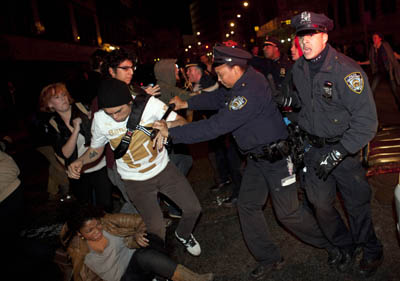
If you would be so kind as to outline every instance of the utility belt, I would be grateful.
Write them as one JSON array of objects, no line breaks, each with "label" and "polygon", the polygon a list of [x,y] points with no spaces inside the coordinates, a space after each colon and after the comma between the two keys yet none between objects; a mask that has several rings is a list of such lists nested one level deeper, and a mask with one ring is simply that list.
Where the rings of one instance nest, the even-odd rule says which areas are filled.
[{"label": "utility belt", "polygon": [[331,145],[339,143],[342,137],[343,136],[339,136],[331,138],[326,138],[313,135],[309,134],[306,132],[304,132],[306,137],[306,138],[311,146],[318,148],[321,148],[325,146],[326,145]]},{"label": "utility belt", "polygon": [[272,163],[280,160],[290,155],[291,151],[290,145],[288,141],[286,140],[279,140],[279,141],[271,143],[271,144],[263,146],[262,148],[262,152],[260,153],[249,153],[248,156],[251,159],[258,162],[259,161],[268,161]]}]

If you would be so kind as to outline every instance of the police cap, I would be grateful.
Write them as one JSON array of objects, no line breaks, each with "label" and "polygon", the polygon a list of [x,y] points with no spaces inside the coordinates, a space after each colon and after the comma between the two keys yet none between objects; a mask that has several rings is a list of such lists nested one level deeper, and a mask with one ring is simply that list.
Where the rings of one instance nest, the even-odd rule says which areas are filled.
[{"label": "police cap", "polygon": [[214,61],[214,66],[223,65],[221,64],[236,65],[247,65],[248,60],[252,58],[252,55],[248,52],[242,49],[229,47],[225,46],[216,46],[213,51]]},{"label": "police cap", "polygon": [[303,33],[304,34],[311,32],[322,32],[326,33],[334,28],[333,21],[323,14],[318,14],[313,12],[305,11],[295,16],[291,20],[291,24],[296,30],[296,34],[301,37]]},{"label": "police cap", "polygon": [[187,69],[191,67],[196,67],[200,69],[201,71],[205,71],[207,68],[205,64],[204,63],[195,61],[196,62],[191,62],[185,65],[186,70]]},{"label": "police cap", "polygon": [[281,43],[277,38],[270,36],[267,35],[263,44],[264,46],[271,45],[276,47],[279,48],[281,47]]}]

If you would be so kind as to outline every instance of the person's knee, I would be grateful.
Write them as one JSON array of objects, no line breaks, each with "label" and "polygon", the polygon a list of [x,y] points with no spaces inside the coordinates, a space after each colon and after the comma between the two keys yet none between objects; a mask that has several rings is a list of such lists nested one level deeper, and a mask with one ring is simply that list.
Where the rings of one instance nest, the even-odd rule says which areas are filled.
[{"label": "person's knee", "polygon": [[182,208],[183,214],[187,217],[198,217],[202,210],[200,203],[198,201],[191,204],[183,209]]}]

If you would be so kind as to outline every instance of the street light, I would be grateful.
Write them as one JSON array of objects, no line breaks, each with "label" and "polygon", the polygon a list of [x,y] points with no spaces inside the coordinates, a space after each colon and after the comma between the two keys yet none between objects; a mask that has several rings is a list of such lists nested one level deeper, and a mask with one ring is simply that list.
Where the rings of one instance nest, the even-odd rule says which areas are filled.
[{"label": "street light", "polygon": [[232,21],[230,24],[231,27],[234,27],[235,25],[234,21],[233,23]]},{"label": "street light", "polygon": [[199,36],[200,34],[200,32],[197,32],[196,35]]},{"label": "street light", "polygon": [[244,7],[248,7],[249,6],[249,2],[245,1],[244,0],[243,5]]},{"label": "street light", "polygon": [[228,32],[225,36],[228,38],[230,36]]},{"label": "street light", "polygon": [[234,31],[230,31],[230,32],[233,36],[234,32]]},{"label": "street light", "polygon": [[241,14],[237,14],[237,18],[241,18]]},{"label": "street light", "polygon": [[201,43],[201,42],[197,42],[197,43],[200,47]]}]

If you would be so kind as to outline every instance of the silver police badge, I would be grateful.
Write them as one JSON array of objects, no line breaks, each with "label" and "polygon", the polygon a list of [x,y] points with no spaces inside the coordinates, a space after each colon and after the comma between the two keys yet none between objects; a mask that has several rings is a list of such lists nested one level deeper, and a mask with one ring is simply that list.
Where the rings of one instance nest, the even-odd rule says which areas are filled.
[{"label": "silver police badge", "polygon": [[236,96],[230,101],[229,106],[229,110],[239,110],[243,108],[247,103],[247,99],[243,96]]},{"label": "silver police badge", "polygon": [[301,19],[300,24],[310,24],[311,22],[311,16],[310,12],[305,11],[301,13]]},{"label": "silver police badge", "polygon": [[353,72],[349,74],[348,74],[344,79],[348,87],[354,92],[360,95],[363,90],[364,86],[364,81],[360,72]]}]

